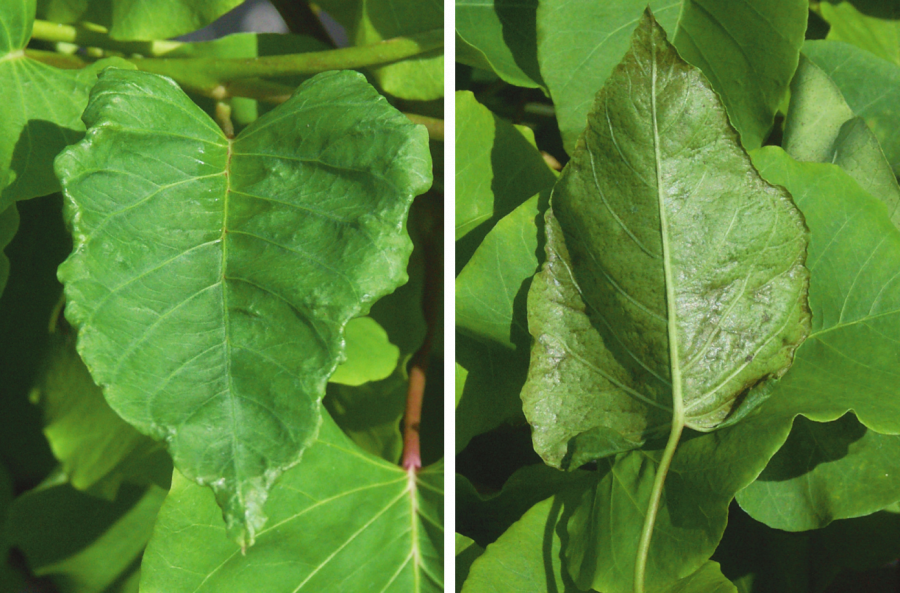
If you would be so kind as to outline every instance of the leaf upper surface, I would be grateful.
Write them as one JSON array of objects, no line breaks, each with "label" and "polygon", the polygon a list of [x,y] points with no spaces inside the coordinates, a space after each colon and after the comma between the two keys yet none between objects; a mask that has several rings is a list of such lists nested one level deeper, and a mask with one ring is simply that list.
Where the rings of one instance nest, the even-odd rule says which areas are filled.
[{"label": "leaf upper surface", "polygon": [[670,430],[674,400],[683,402],[686,427],[710,431],[738,411],[741,394],[757,382],[784,373],[809,324],[806,297],[808,274],[804,266],[807,233],[801,215],[785,191],[770,185],[756,174],[715,92],[701,73],[680,59],[650,16],[639,25],[633,47],[599,93],[586,130],[554,190],[547,218],[547,261],[531,286],[528,298],[529,330],[535,338],[528,380],[521,394],[537,450],[549,465],[575,467],[592,459],[638,446],[644,439]]},{"label": "leaf upper surface", "polygon": [[75,250],[58,272],[66,286],[67,316],[79,329],[79,351],[113,408],[140,431],[167,440],[176,465],[190,478],[214,488],[233,536],[249,544],[265,520],[261,507],[277,475],[298,462],[302,451],[315,439],[326,381],[343,355],[343,327],[350,318],[366,313],[371,303],[406,280],[405,266],[412,246],[404,228],[410,202],[431,183],[426,130],[408,122],[356,73],[331,71],[308,80],[287,103],[254,122],[232,141],[170,80],[148,73],[110,69],[103,74],[84,116],[90,130],[83,141],[62,153],[56,161],[75,238]]},{"label": "leaf upper surface", "polygon": [[59,186],[52,169],[54,158],[61,150],[81,137],[85,128],[80,117],[87,103],[89,92],[101,70],[111,65],[127,68],[132,66],[120,59],[102,60],[81,70],[62,70],[26,57],[23,51],[30,38],[35,11],[35,0],[11,0],[0,5],[0,102],[5,108],[0,122],[0,211],[5,210],[11,202],[46,195],[58,190]]},{"label": "leaf upper surface", "polygon": [[147,548],[142,569],[141,591],[148,593],[242,593],[253,590],[301,593],[310,592],[378,591],[402,593],[442,592],[443,540],[443,468],[439,465],[423,469],[413,482],[405,470],[359,451],[330,419],[325,417],[318,441],[309,449],[303,463],[288,471],[273,489],[268,508],[271,520],[244,557],[239,547],[222,536],[224,530],[211,494],[175,473],[172,491],[161,509],[154,536]]}]

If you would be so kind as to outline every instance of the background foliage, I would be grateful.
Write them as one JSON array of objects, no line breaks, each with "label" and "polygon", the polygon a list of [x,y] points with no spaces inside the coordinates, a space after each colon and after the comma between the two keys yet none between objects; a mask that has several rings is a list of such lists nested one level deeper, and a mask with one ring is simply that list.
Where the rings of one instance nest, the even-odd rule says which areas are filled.
[{"label": "background foliage", "polygon": [[[756,388],[749,397],[768,398],[753,413],[711,433],[686,432],[673,460],[650,552],[651,591],[893,591],[897,585],[895,520],[900,491],[893,461],[898,431],[897,345],[898,281],[897,169],[892,157],[898,129],[896,92],[898,12],[894,3],[875,0],[720,3],[686,0],[649,4],[681,57],[701,70],[719,95],[756,169],[767,181],[789,189],[809,228],[811,333],[783,378]],[[526,303],[534,275],[545,258],[544,215],[556,172],[568,163],[594,97],[623,58],[646,2],[471,2],[457,2],[457,417],[457,578],[462,591],[547,591],[631,591],[632,550],[642,521],[648,486],[665,444],[650,440],[638,452],[606,457],[565,474],[544,466],[534,451],[519,396],[526,379],[531,348]],[[616,128],[626,149],[634,136],[628,128]]]},{"label": "background foliage", "polygon": [[[0,591],[109,592],[211,590],[335,591],[376,583],[385,591],[442,591],[443,537],[442,386],[431,380],[424,389],[419,470],[400,467],[410,364],[441,376],[440,269],[442,106],[441,7],[415,12],[402,1],[336,3],[324,8],[303,2],[275,2],[289,34],[238,33],[203,43],[171,39],[207,27],[241,2],[14,0],[0,6],[0,96],[9,107],[0,126],[0,371],[3,377],[0,410]],[[200,311],[176,288],[218,271],[247,286],[230,288],[231,305]],[[226,422],[210,398],[184,409],[185,397],[222,382],[241,385],[244,409]],[[228,339],[269,362],[234,359],[223,369],[200,342],[224,330]],[[195,383],[153,417],[144,414],[151,384],[168,394],[183,381]],[[56,272],[75,245],[78,254],[66,266],[67,302]],[[227,477],[241,500],[230,509],[222,485]],[[203,263],[193,256],[220,243],[228,246]],[[174,308],[183,315],[175,325],[164,325]],[[141,358],[125,371],[126,350]],[[212,455],[214,442],[233,448]],[[188,440],[173,448],[177,431]]]}]

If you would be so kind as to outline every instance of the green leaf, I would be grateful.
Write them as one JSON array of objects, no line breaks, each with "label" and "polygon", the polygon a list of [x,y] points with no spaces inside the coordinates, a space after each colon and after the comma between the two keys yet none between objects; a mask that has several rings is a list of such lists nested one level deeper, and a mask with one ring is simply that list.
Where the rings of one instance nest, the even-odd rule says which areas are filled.
[{"label": "green leaf", "polygon": [[537,452],[553,467],[571,467],[637,446],[680,425],[707,432],[752,410],[755,400],[738,397],[752,385],[785,372],[794,352],[808,330],[806,251],[806,232],[801,215],[786,192],[765,182],[754,170],[714,90],[700,71],[681,60],[649,14],[641,21],[631,50],[597,97],[585,134],[554,189],[547,220],[547,261],[532,284],[528,297],[528,326],[535,340],[522,400]]},{"label": "green leaf", "polygon": [[900,66],[888,62],[850,44],[834,41],[809,41],[803,47],[803,53],[824,71],[837,86],[853,112],[864,119],[877,138],[895,174],[900,176],[900,134],[895,133],[900,126]]},{"label": "green leaf", "polygon": [[[775,386],[761,413],[790,416],[800,413],[817,422],[833,421],[852,410],[868,431],[856,441],[841,432],[841,425],[814,429],[825,437],[817,456],[834,457],[834,452],[847,448],[847,454],[832,464],[810,466],[808,439],[799,440],[801,458],[796,458],[796,445],[789,448],[762,479],[737,495],[740,504],[755,518],[777,528],[794,531],[822,527],[835,518],[871,512],[890,502],[893,477],[880,475],[873,464],[896,446],[894,435],[900,433],[900,409],[895,405],[897,390],[895,336],[900,329],[900,279],[895,271],[900,267],[900,231],[890,223],[884,204],[861,189],[857,183],[839,168],[830,164],[798,163],[777,148],[765,148],[754,155],[754,163],[766,178],[787,187],[804,213],[811,232],[808,262],[812,277],[809,300],[813,315],[812,332],[795,357],[794,366]],[[790,501],[792,512],[777,513],[767,505],[771,475],[786,475],[791,479],[775,486],[778,496]],[[845,481],[855,473],[868,476],[873,490],[865,496],[856,491],[856,484]],[[800,490],[811,486],[810,495]]]},{"label": "green leaf", "polygon": [[855,179],[865,190],[885,203],[895,225],[900,229],[900,187],[876,137],[861,118],[857,117],[847,104],[838,88],[820,68],[803,55],[791,86],[791,103],[785,123],[784,148],[791,156],[800,161],[823,162],[837,164]]},{"label": "green leaf", "polygon": [[566,150],[571,154],[587,122],[587,116],[596,95],[628,49],[633,32],[645,8],[650,7],[661,26],[669,32],[676,30],[681,3],[677,0],[655,0],[648,3],[635,0],[616,0],[600,3],[583,1],[575,3],[559,0],[540,1],[537,12],[538,56],[541,71],[556,109],[556,115]]},{"label": "green leaf", "polygon": [[749,149],[761,146],[771,130],[775,114],[786,94],[797,64],[807,25],[808,2],[803,0],[766,0],[730,5],[699,0],[684,0],[673,43],[685,60],[701,69],[721,96],[731,121],[740,134],[743,145]]},{"label": "green leaf", "polygon": [[818,6],[822,16],[830,25],[827,39],[849,43],[866,50],[881,58],[900,66],[900,21],[878,18],[864,14],[858,10],[848,1],[832,4],[824,1]]},{"label": "green leaf", "polygon": [[531,197],[551,188],[556,179],[554,172],[546,166],[540,153],[524,132],[496,116],[476,101],[472,92],[457,92],[456,97],[456,206],[455,212],[457,264],[457,271],[461,270],[496,223]]},{"label": "green leaf", "polygon": [[502,593],[513,591],[524,593],[576,593],[580,591],[574,584],[562,565],[561,552],[563,545],[557,525],[572,494],[555,496],[537,504],[530,509],[495,542],[487,546],[484,553],[472,564],[468,578],[463,585],[462,593]]},{"label": "green leaf", "polygon": [[770,525],[792,531],[821,528],[834,520],[868,515],[900,500],[900,475],[891,469],[900,455],[900,436],[879,434],[867,429],[854,418],[851,413],[838,420],[826,423],[819,423],[800,418],[795,421],[789,438],[758,478],[738,495],[741,506],[756,519]]},{"label": "green leaf", "polygon": [[777,147],[766,147],[753,154],[754,165],[766,179],[788,189],[803,212],[811,232],[807,263],[811,276],[809,302],[813,315],[810,335],[795,355],[792,370],[771,388],[771,396],[766,405],[770,413],[792,410],[820,423],[835,420],[851,409],[866,427],[883,434],[900,434],[900,401],[894,396],[898,393],[895,338],[900,332],[900,233],[890,221],[884,204],[861,189],[851,177],[834,165],[796,162]]},{"label": "green leaf", "polygon": [[338,366],[329,381],[335,383],[352,386],[358,386],[371,381],[379,381],[388,378],[397,366],[400,352],[396,346],[390,343],[387,333],[376,321],[367,316],[349,321],[344,329],[346,348],[345,352],[346,360]]},{"label": "green leaf", "polygon": [[395,368],[390,376],[383,380],[364,384],[355,387],[333,383],[328,386],[327,393],[323,402],[332,417],[345,433],[364,451],[380,457],[391,463],[399,463],[403,445],[400,423],[405,409],[408,384],[406,365],[408,358],[404,358]]},{"label": "green leaf", "polygon": [[457,454],[464,449],[473,437],[487,432],[505,424],[525,424],[519,395],[525,380],[528,367],[528,358],[525,352],[513,352],[507,349],[475,340],[457,332],[456,339],[456,362],[466,373],[466,379],[456,410],[455,446]]},{"label": "green leaf", "polygon": [[355,72],[331,72],[310,79],[286,102],[230,140],[171,80],[148,73],[110,69],[101,76],[84,116],[89,128],[86,138],[60,155],[56,168],[67,198],[76,249],[58,273],[66,285],[67,316],[79,329],[79,352],[114,410],[143,433],[166,440],[177,467],[190,478],[214,488],[233,537],[249,545],[266,519],[261,507],[277,475],[298,462],[304,449],[315,439],[325,384],[341,357],[343,327],[351,317],[365,314],[372,302],[406,280],[405,268],[411,245],[403,227],[412,198],[427,189],[431,176],[425,128],[412,125]]},{"label": "green leaf", "polygon": [[14,205],[11,205],[2,212],[0,212],[0,296],[2,294],[9,276],[10,267],[10,263],[4,251],[5,247],[11,242],[18,228],[19,220],[18,211]]},{"label": "green leaf", "polygon": [[11,0],[0,5],[0,102],[4,107],[4,114],[0,121],[0,211],[5,211],[12,202],[46,195],[58,190],[59,186],[52,169],[54,157],[64,148],[82,137],[84,130],[80,117],[87,103],[89,91],[101,70],[111,65],[124,68],[135,67],[119,59],[103,60],[81,70],[62,70],[26,57],[23,50],[30,39],[35,9],[34,0]]},{"label": "green leaf", "polygon": [[527,350],[529,341],[525,315],[525,299],[531,279],[538,267],[538,238],[543,228],[541,213],[546,210],[546,195],[542,201],[535,195],[496,223],[456,279],[456,325],[459,330],[476,339],[514,350],[518,346]]},{"label": "green leaf", "polygon": [[[733,425],[703,435],[688,431],[675,451],[662,493],[650,544],[645,576],[645,591],[665,591],[701,569],[716,549],[728,522],[729,506],[735,494],[755,479],[788,436],[791,416],[765,415],[761,411]],[[663,453],[663,442],[599,461],[595,487],[584,494],[580,506],[574,509],[567,525],[570,541],[565,552],[568,569],[582,589],[590,587],[606,593],[632,593],[634,589],[634,567],[639,548],[646,512],[652,505],[651,495]]]},{"label": "green leaf", "polygon": [[485,64],[506,82],[522,87],[539,88],[544,86],[539,69],[537,54],[536,14],[538,6],[538,0],[457,0],[455,8],[457,43],[457,60],[478,67]]},{"label": "green leaf", "polygon": [[455,569],[456,593],[460,592],[467,577],[472,563],[484,552],[484,549],[468,537],[455,533]]},{"label": "green leaf", "polygon": [[[346,28],[351,43],[357,45],[370,45],[386,39],[442,28],[444,22],[443,3],[438,0],[350,0],[322,0],[317,3]],[[444,97],[444,58],[443,49],[438,49],[419,56],[393,64],[373,69],[372,72],[381,88],[386,92],[401,99],[427,101]]]},{"label": "green leaf", "polygon": [[143,593],[217,592],[225,593],[257,590],[307,592],[355,591],[416,592],[437,592],[442,590],[443,543],[442,522],[443,498],[443,469],[439,466],[422,469],[413,481],[404,469],[358,451],[329,418],[325,418],[316,444],[309,448],[302,463],[286,473],[273,489],[267,507],[271,518],[268,526],[258,534],[257,543],[243,555],[240,547],[224,538],[224,529],[211,493],[176,474],[170,494],[161,511],[153,537],[143,557],[141,589]]},{"label": "green leaf", "polygon": [[115,501],[105,501],[79,492],[63,482],[51,481],[17,498],[10,512],[8,529],[12,540],[23,552],[33,573],[39,576],[50,576],[61,585],[62,590],[84,593],[100,593],[122,575],[140,555],[151,535],[156,517],[166,495],[165,491],[156,487],[123,486]]},{"label": "green leaf", "polygon": [[[237,33],[213,40],[202,42],[184,43],[160,56],[167,58],[252,58],[275,55],[301,53],[331,49],[325,43],[313,38],[299,35],[254,33]],[[241,97],[230,97],[232,110],[231,117],[236,126],[243,127],[271,108],[252,99]],[[191,96],[208,113],[215,114],[215,101],[207,97],[199,96]],[[276,79],[280,83],[295,87],[308,78],[296,76]]]},{"label": "green leaf", "polygon": [[714,562],[706,562],[697,572],[677,582],[673,586],[666,590],[666,593],[738,593],[737,588],[727,579],[723,576],[719,565]]},{"label": "green leaf", "polygon": [[[722,99],[747,148],[759,147],[771,129],[775,112],[787,89],[796,65],[806,26],[808,4],[806,0],[769,1],[727,4],[694,0],[652,0],[649,6],[685,60],[703,70]],[[647,4],[646,0],[618,0],[600,3],[584,1],[552,0],[541,2],[537,13],[538,55],[541,72],[556,106],[559,123],[567,151],[571,154],[583,129],[596,92],[601,88],[628,48],[630,36]]]},{"label": "green leaf", "polygon": [[468,373],[468,371],[457,362],[455,362],[455,406],[458,407],[464,392],[464,388]]},{"label": "green leaf", "polygon": [[37,383],[30,396],[33,403],[39,403],[44,413],[44,434],[70,483],[74,488],[114,500],[122,480],[145,485],[156,483],[167,487],[172,471],[171,463],[162,445],[141,434],[119,417],[105,401],[101,390],[93,381],[87,369],[75,350],[74,336],[61,331],[52,335],[42,370],[39,374]]},{"label": "green leaf", "polygon": [[39,13],[43,19],[64,23],[89,22],[105,27],[113,39],[124,40],[148,40],[165,39],[182,35],[203,28],[243,2],[243,0],[155,0],[151,5],[139,0],[39,0]]},{"label": "green leaf", "polygon": [[467,374],[465,384],[460,386],[460,401],[457,406],[456,439],[457,451],[461,451],[473,436],[486,432],[506,423],[518,423],[523,420],[519,395],[527,370],[530,345],[525,309],[525,299],[532,277],[538,266],[539,239],[544,223],[539,213],[546,209],[546,196],[534,196],[497,222],[486,236],[456,279],[457,366]]}]

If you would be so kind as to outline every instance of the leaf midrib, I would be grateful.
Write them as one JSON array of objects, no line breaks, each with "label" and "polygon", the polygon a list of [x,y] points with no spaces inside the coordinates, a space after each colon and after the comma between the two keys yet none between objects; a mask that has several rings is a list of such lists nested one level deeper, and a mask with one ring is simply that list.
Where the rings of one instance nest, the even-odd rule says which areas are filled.
[{"label": "leaf midrib", "polygon": [[[237,414],[233,380],[231,369],[231,340],[227,282],[226,283],[228,217],[229,199],[231,191],[231,163],[233,152],[233,139],[226,137],[227,147],[225,173],[226,186],[223,201],[223,214],[222,233],[220,238],[222,251],[221,264],[222,315],[223,321],[224,363],[224,371],[228,387],[227,391],[230,408],[230,435],[232,454],[232,464],[237,480],[238,468],[237,445],[236,441],[237,427],[236,418]],[[238,486],[236,493],[241,508],[245,508],[242,490]],[[251,544],[254,537],[251,535]]]}]

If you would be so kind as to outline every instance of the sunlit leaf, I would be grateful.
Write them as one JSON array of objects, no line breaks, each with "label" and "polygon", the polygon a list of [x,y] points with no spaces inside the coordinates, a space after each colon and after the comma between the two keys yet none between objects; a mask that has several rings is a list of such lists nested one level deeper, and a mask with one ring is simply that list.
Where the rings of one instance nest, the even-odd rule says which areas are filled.
[{"label": "sunlit leaf", "polygon": [[840,91],[822,69],[802,55],[800,63],[791,87],[791,101],[784,132],[784,148],[793,157],[801,161],[824,162],[837,164],[855,179],[863,189],[884,202],[895,225],[900,229],[900,187],[875,135],[870,131],[863,119],[857,116],[845,101]]},{"label": "sunlit leaf", "polygon": [[[391,38],[442,28],[444,20],[443,3],[438,0],[367,0],[363,1],[331,0],[319,0],[318,4],[346,28],[351,43],[357,45],[367,45]],[[402,99],[424,101],[437,99],[444,96],[443,72],[444,68],[444,58],[443,49],[438,49],[407,60],[373,69],[373,73],[381,88],[386,92]]]},{"label": "sunlit leaf", "polygon": [[346,346],[345,353],[346,359],[337,368],[328,381],[351,386],[357,386],[372,381],[379,381],[388,378],[397,366],[400,350],[390,342],[386,332],[377,322],[367,316],[349,321],[344,330]]},{"label": "sunlit leaf", "polygon": [[824,71],[838,87],[847,103],[856,115],[862,117],[878,139],[895,174],[900,176],[900,135],[896,131],[900,125],[900,65],[889,62],[853,45],[836,41],[810,41],[803,45],[803,53]]},{"label": "sunlit leaf", "polygon": [[267,509],[271,520],[258,534],[256,544],[243,555],[240,547],[223,536],[225,532],[212,493],[175,474],[172,490],[161,511],[153,537],[143,558],[141,591],[145,593],[243,593],[254,590],[302,593],[309,592],[371,591],[418,593],[442,591],[443,541],[443,470],[441,466],[425,468],[413,480],[405,470],[359,451],[330,419],[325,417],[317,442],[306,452],[303,463],[285,473],[272,490]]},{"label": "sunlit leaf", "polygon": [[38,0],[41,18],[61,23],[90,22],[107,28],[112,39],[129,40],[150,40],[171,38],[197,30],[211,23],[230,10],[241,4],[244,0],[156,0],[151,4],[138,0]]},{"label": "sunlit leaf", "polygon": [[99,72],[110,65],[123,68],[134,67],[120,59],[104,60],[81,70],[62,70],[26,57],[23,51],[31,36],[36,0],[11,0],[0,4],[0,102],[5,108],[0,122],[0,211],[6,210],[12,202],[50,194],[60,188],[53,171],[53,159],[65,147],[81,138],[85,127],[80,118],[88,99],[88,94]]},{"label": "sunlit leaf", "polygon": [[[722,99],[747,148],[759,147],[771,129],[775,112],[786,91],[795,68],[806,25],[808,5],[807,0],[771,0],[736,3],[723,3],[692,0],[653,0],[648,4],[684,59],[703,70]],[[594,97],[626,52],[631,34],[648,3],[640,0],[617,0],[605,2],[552,0],[541,2],[537,11],[538,55],[541,72],[556,106],[559,123],[567,151],[571,154],[586,122]]]},{"label": "sunlit leaf", "polygon": [[250,545],[266,518],[262,508],[267,492],[280,473],[297,463],[304,449],[316,438],[325,384],[341,357],[343,327],[351,317],[365,314],[372,302],[406,280],[405,268],[411,245],[403,227],[411,200],[429,187],[430,165],[426,131],[398,113],[356,72],[329,72],[306,81],[289,101],[258,120],[232,141],[171,80],[147,73],[110,69],[103,74],[84,116],[89,128],[86,138],[57,158],[57,171],[66,194],[76,251],[59,269],[67,294],[66,316],[79,328],[79,351],[114,410],[143,433],[166,440],[177,467],[190,478],[214,488],[233,537]]}]

